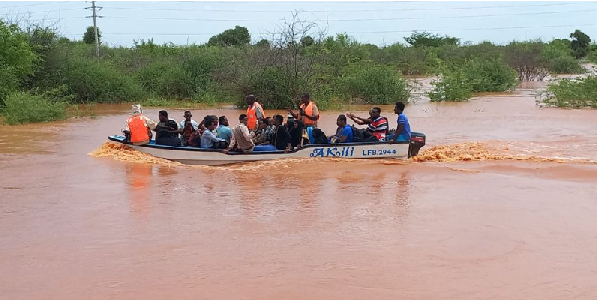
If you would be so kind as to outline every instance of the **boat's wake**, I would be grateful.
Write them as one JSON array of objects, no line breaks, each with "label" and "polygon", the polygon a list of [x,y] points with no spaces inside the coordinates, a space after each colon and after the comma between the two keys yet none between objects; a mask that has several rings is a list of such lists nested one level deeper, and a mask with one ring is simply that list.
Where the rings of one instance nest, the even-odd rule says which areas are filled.
[{"label": "boat's wake", "polygon": [[[535,156],[511,152],[509,148],[504,145],[482,142],[465,142],[455,144],[435,146],[421,150],[420,154],[408,161],[384,159],[372,161],[386,165],[404,165],[413,162],[458,162],[500,160],[539,162],[561,162],[592,163],[596,165],[596,161],[576,158]],[[95,157],[111,157],[116,160],[133,163],[141,163],[177,167],[175,166],[216,170],[252,171],[271,167],[293,169],[307,160],[299,158],[289,158],[278,160],[263,161],[251,163],[244,163],[222,166],[215,166],[185,165],[178,162],[171,161],[140,152],[124,144],[113,142],[107,142],[88,155]],[[334,163],[338,162],[365,161],[358,159],[330,158],[326,160],[311,158],[321,163]]]}]

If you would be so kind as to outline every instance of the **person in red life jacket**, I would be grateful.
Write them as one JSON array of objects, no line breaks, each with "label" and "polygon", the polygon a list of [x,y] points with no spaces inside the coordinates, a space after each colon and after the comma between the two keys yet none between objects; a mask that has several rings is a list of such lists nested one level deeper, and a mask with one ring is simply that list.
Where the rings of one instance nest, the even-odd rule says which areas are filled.
[{"label": "person in red life jacket", "polygon": [[248,105],[247,111],[248,121],[248,126],[247,126],[250,131],[256,130],[259,123],[265,116],[262,106],[256,101],[256,97],[251,94],[246,97],[246,101]]},{"label": "person in red life jacket", "polygon": [[151,130],[154,130],[156,126],[156,123],[142,114],[142,110],[141,105],[132,105],[132,115],[127,119],[126,124],[124,131],[130,142],[135,145],[139,145],[148,144],[152,138],[152,134]]},{"label": "person in red life jacket", "polygon": [[300,120],[307,128],[312,127],[310,131],[312,131],[312,128],[317,128],[318,122],[320,118],[320,114],[315,102],[311,101],[308,93],[303,93],[301,97],[301,103],[299,109],[299,111],[296,115],[292,110],[288,110],[289,114],[290,114],[296,119]]},{"label": "person in red life jacket", "polygon": [[368,125],[367,131],[371,132],[379,141],[385,141],[389,128],[389,126],[387,118],[381,116],[381,108],[377,107],[373,107],[369,112],[370,118],[364,118],[358,117],[351,113],[346,114],[346,116],[353,120],[356,124],[361,125]]}]

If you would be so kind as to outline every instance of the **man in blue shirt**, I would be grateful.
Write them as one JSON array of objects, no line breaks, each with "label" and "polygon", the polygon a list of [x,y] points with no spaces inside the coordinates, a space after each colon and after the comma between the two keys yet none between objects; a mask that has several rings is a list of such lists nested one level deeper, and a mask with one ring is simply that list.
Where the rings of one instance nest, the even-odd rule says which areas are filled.
[{"label": "man in blue shirt", "polygon": [[396,141],[410,141],[411,136],[411,132],[410,125],[406,116],[403,112],[404,108],[405,108],[405,104],[401,102],[397,102],[394,109],[394,113],[398,114],[397,127],[395,133],[389,142],[393,143]]},{"label": "man in blue shirt", "polygon": [[354,139],[352,128],[351,126],[347,125],[347,120],[345,115],[341,114],[340,114],[337,119],[337,123],[338,127],[336,134],[334,137],[335,139],[331,142],[334,143],[349,143],[353,142],[353,137]]},{"label": "man in blue shirt", "polygon": [[216,134],[217,138],[223,139],[230,143],[232,135],[232,130],[227,126],[229,126],[228,119],[224,116],[222,116],[218,118],[219,126],[216,130]]}]

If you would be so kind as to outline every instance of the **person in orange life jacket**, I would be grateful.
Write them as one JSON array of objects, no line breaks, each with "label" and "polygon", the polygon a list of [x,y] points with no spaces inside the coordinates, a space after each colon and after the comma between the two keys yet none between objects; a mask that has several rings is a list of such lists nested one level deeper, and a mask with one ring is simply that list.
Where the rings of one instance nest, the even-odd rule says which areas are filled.
[{"label": "person in orange life jacket", "polygon": [[381,116],[381,108],[377,107],[373,107],[369,112],[370,117],[365,119],[365,118],[358,117],[351,113],[346,114],[346,116],[353,120],[356,124],[361,125],[368,125],[367,131],[371,132],[380,141],[385,141],[389,126],[387,118]]},{"label": "person in orange life jacket", "polygon": [[405,104],[401,102],[396,102],[396,107],[395,105],[394,112],[398,115],[397,124],[397,128],[394,135],[388,135],[389,143],[393,143],[397,141],[410,141],[411,137],[411,130],[410,125],[406,116],[403,112],[404,108],[405,108]]},{"label": "person in orange life jacket", "polygon": [[303,93],[301,97],[301,102],[298,114],[294,113],[291,109],[287,111],[296,119],[299,119],[304,125],[308,127],[312,127],[316,128],[318,123],[320,116],[318,109],[315,103],[311,101],[308,93]]},{"label": "person in orange life jacket", "polygon": [[152,133],[151,130],[155,129],[156,123],[142,114],[142,110],[141,105],[132,105],[132,115],[127,120],[124,132],[127,137],[131,143],[137,145],[141,145],[149,143],[152,137]]},{"label": "person in orange life jacket", "polygon": [[248,104],[247,113],[246,113],[248,117],[248,126],[247,126],[249,130],[254,130],[256,129],[259,122],[265,117],[263,109],[261,105],[256,101],[256,97],[251,94],[246,97],[246,103]]}]

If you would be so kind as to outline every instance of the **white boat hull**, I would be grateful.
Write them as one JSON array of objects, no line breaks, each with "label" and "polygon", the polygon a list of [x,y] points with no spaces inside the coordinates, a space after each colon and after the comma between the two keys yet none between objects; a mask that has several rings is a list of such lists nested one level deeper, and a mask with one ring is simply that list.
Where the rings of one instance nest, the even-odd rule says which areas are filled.
[{"label": "white boat hull", "polygon": [[335,145],[328,146],[322,145],[311,145],[290,153],[260,153],[244,154],[240,153],[228,154],[217,152],[182,150],[178,148],[159,148],[148,146],[142,146],[128,145],[137,150],[160,158],[180,162],[185,164],[206,165],[221,165],[248,162],[292,158],[329,158],[366,159],[388,158],[401,159],[407,159],[409,155],[409,143],[398,143],[393,144],[385,143],[372,143],[368,144],[360,143],[359,144]]}]

